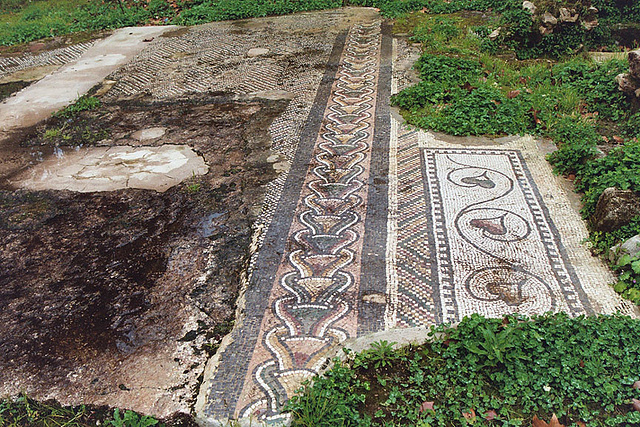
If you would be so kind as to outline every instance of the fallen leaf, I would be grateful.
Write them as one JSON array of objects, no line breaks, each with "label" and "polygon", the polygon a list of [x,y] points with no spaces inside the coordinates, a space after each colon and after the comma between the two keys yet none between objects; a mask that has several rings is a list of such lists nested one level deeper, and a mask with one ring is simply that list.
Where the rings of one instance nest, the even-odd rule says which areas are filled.
[{"label": "fallen leaf", "polygon": [[640,380],[636,381],[635,381],[632,386],[635,389],[640,389]]},{"label": "fallen leaf", "polygon": [[565,427],[564,425],[559,423],[557,416],[554,413],[549,423],[539,419],[538,417],[534,415],[532,422],[532,426],[535,427]]},{"label": "fallen leaf", "polygon": [[497,414],[495,410],[489,410],[484,414],[484,418],[489,421],[494,420],[497,416]]},{"label": "fallen leaf", "polygon": [[507,98],[512,99],[518,96],[521,92],[520,90],[511,90],[513,91],[509,91],[507,95]]},{"label": "fallen leaf", "polygon": [[605,136],[602,136],[602,138],[604,141],[608,143],[609,142],[609,138]]},{"label": "fallen leaf", "polygon": [[580,427],[586,427],[586,423],[585,423],[581,421],[577,421],[576,424]]},{"label": "fallen leaf", "polygon": [[640,400],[634,398],[633,400],[632,398],[632,406],[635,411],[640,411]]},{"label": "fallen leaf", "polygon": [[466,81],[464,85],[462,85],[462,88],[466,90],[470,93],[474,91],[474,90],[478,88],[473,86],[469,83],[467,82]]},{"label": "fallen leaf", "polygon": [[421,404],[420,409],[419,411],[422,412],[430,410],[430,411],[434,411],[434,402],[432,401],[426,401]]},{"label": "fallen leaf", "polygon": [[613,138],[614,142],[620,144],[622,144],[624,142],[623,138],[619,137],[621,136],[614,135]]},{"label": "fallen leaf", "polygon": [[534,120],[536,124],[540,124],[543,122],[537,117],[537,113],[541,112],[538,110],[531,109],[530,112],[532,113]]},{"label": "fallen leaf", "polygon": [[[566,176],[569,181],[574,181],[576,177],[576,175],[574,174],[570,174]],[[584,363],[582,361],[580,367],[584,367]]]},{"label": "fallen leaf", "polygon": [[[579,364],[580,367],[583,368],[585,367],[585,363],[582,359]],[[575,180],[575,176],[574,174],[574,178]]]},{"label": "fallen leaf", "polygon": [[474,410],[475,409],[470,409],[470,411],[468,412],[463,412],[462,414],[465,419],[471,424],[475,423],[476,419],[476,414]]}]

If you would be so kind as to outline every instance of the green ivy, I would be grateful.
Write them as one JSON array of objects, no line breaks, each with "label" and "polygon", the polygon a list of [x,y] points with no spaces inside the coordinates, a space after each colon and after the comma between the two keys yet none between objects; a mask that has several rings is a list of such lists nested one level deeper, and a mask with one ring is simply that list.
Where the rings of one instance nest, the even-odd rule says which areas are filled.
[{"label": "green ivy", "polygon": [[[343,425],[347,426],[392,425],[442,426],[499,425],[507,426],[530,425],[533,415],[548,421],[555,412],[564,425],[581,422],[591,426],[634,424],[640,422],[640,414],[631,409],[631,399],[640,398],[640,392],[631,385],[640,378],[640,321],[619,315],[571,318],[564,313],[534,317],[530,319],[514,315],[499,319],[488,319],[478,315],[464,318],[456,328],[445,325],[432,329],[432,340],[421,345],[385,352],[388,363],[375,365],[369,361],[380,356],[376,350],[369,350],[335,366],[296,396],[288,407],[298,425]],[[319,418],[314,418],[305,410],[306,405],[316,406],[327,398],[335,410],[324,408]],[[308,415],[304,423],[300,423],[300,413]],[[337,418],[340,422],[331,424],[325,421]],[[493,421],[485,420],[492,413]]]},{"label": "green ivy", "polygon": [[610,152],[607,156],[591,161],[587,168],[581,169],[576,186],[576,190],[585,193],[582,199],[583,205],[582,215],[586,218],[593,214],[598,200],[603,191],[609,187],[615,187],[624,190],[631,190],[640,193],[640,143],[632,142],[616,148]]}]

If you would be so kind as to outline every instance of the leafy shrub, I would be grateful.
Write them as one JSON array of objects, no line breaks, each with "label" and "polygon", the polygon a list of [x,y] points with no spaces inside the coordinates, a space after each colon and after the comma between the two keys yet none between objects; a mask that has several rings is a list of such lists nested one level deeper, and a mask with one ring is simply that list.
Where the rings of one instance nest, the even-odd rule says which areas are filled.
[{"label": "leafy shrub", "polygon": [[71,118],[80,112],[92,110],[100,107],[101,103],[99,99],[95,97],[85,95],[77,99],[76,102],[55,113],[54,112],[54,116],[60,118]]},{"label": "leafy shrub", "polygon": [[625,298],[630,300],[636,304],[640,304],[640,256],[631,257],[630,255],[626,254],[621,256],[617,263],[614,266],[614,270],[619,273],[618,281],[614,287],[614,290],[619,293]]},{"label": "leafy shrub", "polygon": [[[561,312],[527,319],[513,314],[502,319],[487,319],[477,315],[464,318],[456,328],[445,325],[432,329],[433,341],[386,353],[388,363],[376,367],[361,360],[371,358],[371,350],[335,366],[294,398],[288,409],[294,410],[294,423],[307,405],[316,405],[325,397],[335,403],[335,412],[328,410],[318,419],[308,418],[300,425],[331,425],[360,426],[377,425],[464,426],[474,423],[486,425],[483,418],[492,411],[495,425],[530,425],[534,415],[547,420],[555,412],[565,425],[579,422],[595,426],[632,424],[640,422],[640,415],[631,408],[630,399],[640,397],[640,392],[631,386],[640,376],[640,321],[619,315],[571,318]],[[324,421],[339,416],[340,423],[328,424]]]},{"label": "leafy shrub", "polygon": [[601,138],[597,133],[593,125],[581,119],[568,116],[564,116],[550,130],[549,135],[554,141],[558,145],[559,149],[548,156],[548,160],[554,168],[554,172],[565,175],[573,173],[580,174],[587,166],[587,162],[592,159],[597,155],[597,143]]},{"label": "leafy shrub", "polygon": [[594,213],[597,202],[600,196],[605,189],[609,187],[615,187],[624,190],[631,190],[636,192],[640,192],[640,143],[633,142],[614,149],[605,157],[590,162],[588,168],[584,168],[579,176],[579,180],[576,185],[576,190],[584,192],[583,200],[583,216],[588,217]]},{"label": "leafy shrub", "polygon": [[618,229],[611,232],[606,232],[593,231],[590,233],[589,240],[591,243],[593,252],[597,254],[606,254],[614,245],[621,243],[638,234],[640,234],[640,216],[636,216],[630,220],[629,224],[623,226]]},{"label": "leafy shrub", "polygon": [[451,92],[455,95],[448,104],[435,110],[433,114],[416,119],[415,124],[454,135],[473,135],[486,134],[490,135],[505,134],[516,134],[524,131],[525,129],[522,119],[526,114],[522,109],[522,105],[516,100],[506,98],[498,88],[487,85],[483,85],[470,91],[460,90]]},{"label": "leafy shrub", "polygon": [[580,58],[576,58],[567,62],[556,65],[553,69],[554,79],[556,83],[578,90],[584,97],[585,104],[591,112],[597,112],[600,116],[617,122],[626,115],[628,110],[628,102],[623,93],[618,89],[618,85],[615,79],[618,74],[628,71],[628,61],[614,59],[600,64]]},{"label": "leafy shrub", "polygon": [[467,83],[473,83],[478,79],[481,68],[480,63],[477,61],[440,55],[424,54],[418,60],[414,66],[424,81],[431,82],[438,82],[445,86],[449,86]]}]

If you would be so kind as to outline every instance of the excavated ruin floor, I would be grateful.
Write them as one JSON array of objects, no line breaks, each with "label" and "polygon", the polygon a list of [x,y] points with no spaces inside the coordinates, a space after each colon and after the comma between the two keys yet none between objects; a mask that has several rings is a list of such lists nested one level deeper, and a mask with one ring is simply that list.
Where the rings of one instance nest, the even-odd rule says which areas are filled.
[{"label": "excavated ruin floor", "polygon": [[[412,83],[411,65],[419,52],[402,38],[392,38],[390,26],[371,8],[344,9],[174,29],[157,38],[91,90],[102,102],[99,108],[5,133],[0,142],[0,302],[0,396],[26,391],[35,397],[126,407],[160,416],[192,409],[201,423],[218,426],[238,417],[247,425],[284,423],[280,408],[302,382],[320,370],[341,343],[383,331],[397,334],[444,322],[454,322],[471,313],[495,316],[565,311],[573,315],[636,311],[610,289],[611,272],[580,243],[588,233],[561,178],[553,176],[544,156],[550,147],[530,137],[458,138],[407,128],[389,106],[390,95]],[[32,58],[33,67],[46,65],[47,60]],[[17,103],[22,91],[3,104]]]}]

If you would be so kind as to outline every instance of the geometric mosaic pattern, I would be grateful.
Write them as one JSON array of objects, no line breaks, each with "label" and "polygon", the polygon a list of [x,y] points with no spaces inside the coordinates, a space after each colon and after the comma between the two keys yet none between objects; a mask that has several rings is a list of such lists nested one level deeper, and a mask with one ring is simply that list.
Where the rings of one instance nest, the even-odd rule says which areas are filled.
[{"label": "geometric mosaic pattern", "polygon": [[[260,294],[265,313],[234,329],[234,342],[226,349],[220,366],[211,382],[213,388],[205,413],[210,416],[256,417],[265,422],[278,423],[282,421],[279,409],[305,379],[314,376],[325,362],[327,353],[347,339],[358,336],[360,323],[368,323],[359,311],[367,304],[359,304],[362,262],[373,143],[381,56],[381,23],[377,21],[370,24],[354,25],[335,51],[339,58],[339,64],[325,100],[319,102],[326,107],[309,146],[302,144],[289,176],[290,185],[279,205],[293,217],[285,228],[281,217],[270,229],[269,233],[284,239],[283,251],[279,255],[267,236],[252,278],[252,295],[262,287],[266,291]],[[236,367],[225,366],[225,360],[239,360],[233,355],[243,353],[251,357],[241,377]],[[295,180],[302,178],[301,185],[295,191]],[[287,200],[296,202],[289,208],[285,207]]]},{"label": "geometric mosaic pattern", "polygon": [[95,43],[90,41],[35,54],[29,54],[12,57],[0,57],[0,79],[12,73],[34,67],[57,65],[63,65],[76,60],[90,47]]},{"label": "geometric mosaic pattern", "polygon": [[510,150],[456,149],[434,149],[422,148],[425,197],[432,245],[435,255],[432,281],[438,284],[435,297],[445,322],[457,321],[466,315],[477,313],[492,316],[513,312],[529,315],[551,311],[564,311],[573,315],[593,313],[571,267],[566,261],[557,233],[542,204],[536,189],[518,152]]},{"label": "geometric mosaic pattern", "polygon": [[427,203],[424,193],[425,188],[422,184],[422,158],[420,150],[416,149],[418,143],[416,130],[405,130],[397,136],[397,161],[400,167],[397,173],[397,226],[396,261],[393,267],[397,276],[396,307],[392,326],[401,327],[412,327],[442,323],[442,318],[437,314],[442,311],[437,308],[433,293],[435,276],[433,270],[435,266],[432,257],[433,243],[428,228],[429,221]]}]

